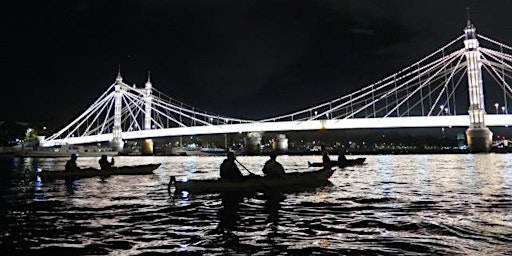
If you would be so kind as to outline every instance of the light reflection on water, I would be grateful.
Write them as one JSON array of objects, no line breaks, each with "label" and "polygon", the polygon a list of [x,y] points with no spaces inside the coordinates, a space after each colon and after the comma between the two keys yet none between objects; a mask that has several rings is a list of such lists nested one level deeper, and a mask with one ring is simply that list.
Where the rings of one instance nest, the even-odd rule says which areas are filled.
[{"label": "light reflection on water", "polygon": [[[389,155],[367,156],[366,164],[335,172],[331,179],[332,185],[316,189],[284,194],[257,194],[246,196],[213,194],[205,195],[183,194],[171,198],[167,193],[167,184],[171,175],[184,179],[206,179],[219,177],[217,169],[224,157],[116,157],[116,164],[125,165],[163,163],[154,175],[136,176],[113,176],[102,182],[100,178],[81,179],[69,184],[62,180],[42,181],[20,179],[25,169],[62,170],[67,158],[38,159],[26,158],[2,158],[2,206],[1,247],[14,254],[50,254],[87,255],[95,254],[134,255],[146,253],[227,255],[236,254],[259,255],[284,255],[337,254],[361,255],[434,254],[504,255],[512,253],[512,162],[510,154],[468,154],[464,155]],[[320,161],[320,156],[279,156],[278,159],[288,171],[308,171],[307,161]],[[259,174],[267,157],[243,156],[237,159],[253,173]],[[78,158],[78,165],[96,167],[98,158]]]}]

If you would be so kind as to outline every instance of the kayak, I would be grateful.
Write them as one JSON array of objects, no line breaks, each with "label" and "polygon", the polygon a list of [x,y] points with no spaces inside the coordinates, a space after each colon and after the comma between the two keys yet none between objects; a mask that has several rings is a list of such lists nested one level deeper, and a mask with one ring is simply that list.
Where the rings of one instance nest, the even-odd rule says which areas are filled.
[{"label": "kayak", "polygon": [[[343,164],[339,165],[338,166],[338,161],[332,160],[331,161],[331,166],[346,167],[348,166],[361,165],[365,162],[366,158],[357,158],[353,159],[347,159]],[[323,162],[309,162],[308,160],[308,166],[311,167],[323,167]]]},{"label": "kayak", "polygon": [[302,172],[288,173],[283,177],[277,178],[252,175],[246,176],[242,181],[227,181],[218,179],[202,180],[178,180],[173,176],[171,176],[168,188],[169,194],[173,186],[176,194],[185,191],[192,193],[212,193],[235,192],[261,192],[291,190],[324,186],[329,184],[328,178],[329,179],[336,169],[321,169],[316,171]]},{"label": "kayak", "polygon": [[145,165],[125,166],[118,167],[114,167],[109,170],[101,170],[93,168],[85,168],[80,170],[74,171],[43,171],[37,172],[34,174],[42,179],[55,179],[78,178],[88,178],[98,176],[126,175],[141,175],[152,174],[154,170],[158,168],[162,164],[149,164]]}]

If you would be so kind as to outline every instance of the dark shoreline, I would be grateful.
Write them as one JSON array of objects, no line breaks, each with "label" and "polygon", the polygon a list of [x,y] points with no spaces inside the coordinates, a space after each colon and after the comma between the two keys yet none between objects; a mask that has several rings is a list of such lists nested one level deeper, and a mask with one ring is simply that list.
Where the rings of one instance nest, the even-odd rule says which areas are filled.
[{"label": "dark shoreline", "polygon": [[[476,154],[478,153],[473,153],[467,150],[452,149],[436,150],[394,150],[391,149],[387,150],[368,150],[348,151],[343,154],[348,155],[422,155],[445,154]],[[288,151],[286,152],[280,152],[279,155],[302,156],[318,156],[322,155],[322,151]],[[503,154],[512,153],[512,148],[506,148],[504,149],[492,149],[489,153],[496,153]],[[241,153],[240,156],[265,156],[269,155],[270,151],[266,151],[258,153]],[[338,155],[339,153],[335,151],[328,151],[330,155]],[[172,155],[159,154],[157,153],[153,156],[176,156]]]}]

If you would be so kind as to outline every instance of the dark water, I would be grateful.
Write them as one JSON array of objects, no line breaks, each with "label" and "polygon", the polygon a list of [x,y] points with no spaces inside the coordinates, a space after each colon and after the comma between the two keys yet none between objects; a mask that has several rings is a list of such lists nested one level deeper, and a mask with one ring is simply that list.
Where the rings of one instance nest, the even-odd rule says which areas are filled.
[{"label": "dark water", "polygon": [[[223,157],[116,157],[116,164],[125,165],[159,162],[163,165],[153,175],[109,177],[104,183],[98,178],[81,179],[69,184],[62,180],[40,182],[19,178],[24,169],[40,166],[44,169],[62,169],[66,159],[1,158],[1,182],[0,247],[4,255],[303,255],[512,255],[512,156],[508,154],[478,154],[466,155],[367,156],[367,164],[335,172],[329,186],[286,194],[224,195],[217,194],[168,196],[167,185],[170,174],[202,179],[218,176],[216,170]],[[307,171],[307,160],[320,160],[318,156],[281,156],[277,158],[288,171]],[[265,157],[238,157],[248,169],[258,172],[266,159]],[[79,158],[80,166],[96,166],[97,158]]]}]

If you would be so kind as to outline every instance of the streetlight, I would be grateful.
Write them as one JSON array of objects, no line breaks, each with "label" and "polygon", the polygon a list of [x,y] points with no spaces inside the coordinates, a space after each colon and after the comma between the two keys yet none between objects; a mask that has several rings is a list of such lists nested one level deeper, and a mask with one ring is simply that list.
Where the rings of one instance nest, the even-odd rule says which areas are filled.
[{"label": "streetlight", "polygon": [[501,109],[503,114],[505,114],[505,106],[502,106]]},{"label": "streetlight", "polygon": [[499,103],[495,103],[494,105],[496,110],[496,114],[498,114],[498,111]]},{"label": "streetlight", "polygon": [[440,105],[441,116],[442,114],[443,116],[444,105]]}]

